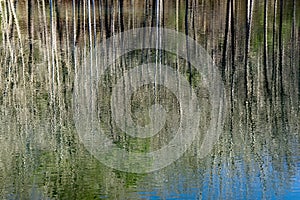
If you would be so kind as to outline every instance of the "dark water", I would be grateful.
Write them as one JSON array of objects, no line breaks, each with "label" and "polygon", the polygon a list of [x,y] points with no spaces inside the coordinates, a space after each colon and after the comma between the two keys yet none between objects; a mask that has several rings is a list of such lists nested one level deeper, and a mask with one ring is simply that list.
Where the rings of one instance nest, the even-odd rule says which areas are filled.
[{"label": "dark water", "polygon": [[[44,0],[14,1],[2,0],[0,10],[1,31],[0,64],[0,199],[213,199],[300,199],[299,115],[300,79],[300,3],[295,0],[286,1],[278,0],[246,2],[242,1],[158,1],[124,1],[74,1]],[[74,118],[76,81],[82,69],[90,70],[91,56],[103,52],[114,56],[119,49],[108,47],[101,51],[98,45],[106,39],[124,31],[143,27],[169,28],[190,36],[206,50],[215,64],[215,71],[221,78],[224,92],[222,112],[214,115],[212,102],[213,96],[206,83],[204,75],[182,57],[170,52],[150,49],[134,51],[118,58],[104,73],[97,87],[96,101],[97,119],[111,141],[128,152],[155,151],[168,144],[174,136],[170,134],[180,126],[180,100],[167,88],[155,83],[142,86],[130,96],[132,121],[144,127],[157,113],[149,113],[149,107],[157,103],[161,105],[168,111],[165,122],[158,135],[145,139],[129,137],[114,120],[114,105],[110,102],[115,85],[121,77],[138,65],[155,62],[156,66],[167,65],[184,76],[194,91],[200,108],[199,127],[194,141],[181,157],[164,168],[148,173],[130,173],[107,167],[92,154],[79,137],[78,118]],[[202,149],[205,136],[211,122],[222,124],[212,149]],[[176,50],[188,49],[185,43]],[[82,83],[90,81],[86,76]]]}]

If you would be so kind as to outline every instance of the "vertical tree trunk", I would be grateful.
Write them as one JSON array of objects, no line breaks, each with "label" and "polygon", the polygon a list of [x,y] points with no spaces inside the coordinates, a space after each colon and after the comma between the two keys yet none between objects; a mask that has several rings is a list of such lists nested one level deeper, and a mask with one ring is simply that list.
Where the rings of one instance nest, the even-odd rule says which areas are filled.
[{"label": "vertical tree trunk", "polygon": [[60,9],[62,2],[58,2],[58,0],[55,0],[54,4],[55,8],[56,16],[56,30],[58,34],[59,38],[60,49],[62,48],[63,32],[64,32],[63,28],[65,27],[61,26],[61,18]]},{"label": "vertical tree trunk", "polygon": [[280,0],[280,11],[279,16],[280,14],[279,23],[279,56],[278,73],[278,77],[279,83],[278,87],[281,98],[283,98],[284,93],[283,84],[283,76],[282,72],[283,58],[283,44],[282,33],[283,15],[283,0]]},{"label": "vertical tree trunk", "polygon": [[33,4],[33,0],[29,0],[27,1],[28,11],[28,35],[29,43],[28,41],[29,47],[28,70],[29,76],[32,76],[32,71],[33,53],[33,27],[34,29],[33,23],[33,19],[34,19],[32,14],[33,10],[32,11]]},{"label": "vertical tree trunk", "polygon": [[103,1],[98,1],[98,13],[99,11],[98,16],[98,18],[99,24],[96,24],[99,26],[100,32],[100,38],[102,39],[106,38],[104,37],[105,31],[105,20],[103,20],[103,18],[105,19],[105,12],[103,12]]},{"label": "vertical tree trunk", "polygon": [[[93,44],[93,38],[92,23],[92,11],[91,4],[90,0],[87,1],[88,17],[88,26],[89,42],[89,47],[91,51]],[[92,54],[89,55],[92,56]]]},{"label": "vertical tree trunk", "polygon": [[72,46],[71,51],[72,51],[71,55],[72,63],[74,64],[75,72],[76,72],[75,53],[76,37],[76,13],[75,15],[76,11],[76,7],[75,0],[72,0],[72,20],[73,36],[71,40],[72,42]]},{"label": "vertical tree trunk", "polygon": [[161,26],[164,27],[165,25],[165,20],[164,22],[165,16],[165,11],[164,6],[165,8],[165,3],[164,2],[166,1],[160,0],[160,7],[161,5],[160,10],[160,16]]},{"label": "vertical tree trunk", "polygon": [[92,10],[93,27],[94,30],[92,31],[94,32],[93,35],[94,36],[93,39],[94,40],[93,43],[94,49],[96,46],[97,30],[96,14],[95,9],[96,11],[95,0],[92,0],[91,4]]},{"label": "vertical tree trunk", "polygon": [[123,10],[124,5],[123,4],[123,0],[119,0],[119,16],[120,30],[122,33],[124,30],[124,22],[123,19],[124,21]]},{"label": "vertical tree trunk", "polygon": [[[142,27],[146,27],[147,25],[147,19],[148,21],[147,16],[149,15],[148,11],[149,13],[149,0],[145,0],[144,3],[144,15],[145,13],[144,18],[142,23]],[[134,22],[134,17],[136,16],[133,16],[133,24]]]},{"label": "vertical tree trunk", "polygon": [[[189,34],[188,18],[189,5],[189,1],[185,1],[185,33],[187,37]],[[187,63],[188,66],[189,80],[190,85],[192,82],[192,77],[191,66],[190,62],[188,62],[190,57],[189,56],[189,47],[188,38],[186,38],[186,42],[187,54],[187,59],[188,59],[186,63]]]},{"label": "vertical tree trunk", "polygon": [[109,38],[111,36],[110,27],[111,16],[110,11],[111,13],[111,8],[109,8],[108,1],[106,0],[104,2],[104,20],[105,26],[106,38]]},{"label": "vertical tree trunk", "polygon": [[49,60],[51,64],[51,90],[52,88],[51,94],[52,98],[52,103],[54,102],[55,98],[55,68],[54,51],[54,36],[53,23],[54,25],[53,18],[53,2],[54,1],[50,0],[50,49],[50,57],[51,61]]},{"label": "vertical tree trunk", "polygon": [[[295,80],[298,80],[298,104],[300,101],[300,71],[299,67],[300,63],[300,55],[299,57],[300,50],[299,52],[300,46],[298,45],[297,47],[293,42],[293,54],[294,70],[296,75],[295,76]],[[299,27],[297,31],[296,13],[296,0],[293,0],[293,35],[292,40],[294,41],[298,41],[297,45],[298,43],[299,45]],[[296,82],[295,86],[297,84]],[[297,108],[300,109],[300,107]],[[298,32],[298,37],[297,35]],[[298,70],[298,75],[297,73]],[[298,62],[298,66],[297,64]]]},{"label": "vertical tree trunk", "polygon": [[268,46],[267,42],[268,30],[267,32],[268,24],[267,26],[268,22],[268,0],[264,0],[264,44],[263,61],[263,66],[264,84],[266,92],[267,97],[271,96],[270,95],[270,91],[268,81]]},{"label": "vertical tree trunk", "polygon": [[77,26],[76,35],[76,39],[75,44],[77,44],[78,43],[81,36],[81,26],[82,28],[81,23],[81,13],[82,5],[81,0],[78,0],[77,5]]},{"label": "vertical tree trunk", "polygon": [[274,15],[273,20],[273,28],[272,45],[272,84],[274,97],[278,96],[277,95],[276,86],[277,68],[277,56],[276,45],[277,47],[276,38],[276,32],[277,26],[276,28],[277,19],[276,21],[277,15],[277,0],[274,0],[274,4],[273,15]]},{"label": "vertical tree trunk", "polygon": [[[247,101],[249,97],[249,92],[252,92],[251,91],[252,86],[251,82],[252,80],[251,73],[252,75],[252,70],[250,66],[248,64],[248,60],[250,45],[251,32],[252,20],[253,1],[254,0],[247,0],[246,11],[247,9],[246,16],[246,38],[245,53],[244,72],[245,90],[245,96]],[[250,80],[250,84],[249,82]],[[249,90],[250,88],[250,91]]]},{"label": "vertical tree trunk", "polygon": [[231,95],[233,95],[233,85],[235,70],[235,39],[235,26],[234,9],[234,2],[235,1],[231,0],[231,24],[230,22],[231,28],[231,66],[230,79],[231,91]]},{"label": "vertical tree trunk", "polygon": [[[231,0],[230,7],[230,22],[231,40],[231,67],[232,68],[228,69],[229,74],[230,88],[230,103],[231,115],[232,117],[233,116],[234,110],[234,83],[235,65],[235,23],[235,1],[233,0]],[[232,133],[233,131],[233,118],[231,117],[230,120],[230,136],[231,134],[230,141],[230,149],[232,149],[233,139]]]},{"label": "vertical tree trunk", "polygon": [[152,13],[151,18],[152,16],[151,22],[151,26],[154,27],[156,26],[156,13],[157,15],[156,11],[157,1],[159,0],[152,0]]},{"label": "vertical tree trunk", "polygon": [[230,22],[231,18],[230,20],[230,0],[227,0],[226,13],[226,20],[225,31],[225,35],[223,45],[222,62],[222,77],[224,81],[226,80],[225,76],[225,72],[227,60],[226,61],[227,55],[226,57],[227,48],[228,44],[227,46],[228,38]]},{"label": "vertical tree trunk", "polygon": [[176,0],[176,30],[179,31],[179,12],[180,8],[179,10],[180,2],[179,0]]},{"label": "vertical tree trunk", "polygon": [[282,31],[283,27],[283,0],[280,0],[280,9],[279,28],[279,56],[278,73],[278,77],[279,84],[278,86],[280,98],[281,117],[282,128],[285,129],[288,125],[288,119],[286,115],[285,108],[284,95],[283,76],[283,71],[282,73],[283,65],[283,58],[284,60],[283,54],[283,50],[284,48]]}]

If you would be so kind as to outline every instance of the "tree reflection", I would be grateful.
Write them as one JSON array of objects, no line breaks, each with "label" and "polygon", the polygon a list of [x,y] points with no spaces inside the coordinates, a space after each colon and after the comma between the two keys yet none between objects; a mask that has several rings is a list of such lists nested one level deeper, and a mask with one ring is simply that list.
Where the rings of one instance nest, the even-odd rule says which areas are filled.
[{"label": "tree reflection", "polygon": [[[278,0],[267,0],[260,2],[250,0],[241,2],[231,0],[223,1],[178,0],[174,1],[146,0],[142,1],[128,0],[99,1],[95,0],[55,0],[51,1],[39,0],[18,1],[2,0],[0,4],[0,20],[1,24],[0,71],[0,195],[1,199],[12,198],[23,199],[35,194],[61,199],[74,199],[106,197],[113,199],[119,199],[123,197],[138,198],[138,189],[150,191],[157,186],[156,195],[164,197],[172,194],[194,193],[196,197],[225,198],[269,198],[278,197],[288,190],[299,167],[298,151],[299,147],[299,108],[300,86],[299,3],[294,0],[288,1]],[[72,100],[74,80],[77,70],[82,67],[88,67],[89,51],[98,51],[96,45],[117,33],[134,28],[158,25],[175,29],[190,36],[202,45],[210,53],[219,69],[224,81],[229,109],[224,130],[219,141],[209,156],[200,159],[197,151],[203,139],[201,134],[196,142],[181,159],[161,171],[144,175],[128,174],[107,168],[90,156],[78,139],[72,116]],[[107,84],[102,85],[99,98],[102,103],[99,108],[102,114],[101,120],[105,127],[111,130],[111,139],[128,150],[137,151],[157,149],[167,143],[171,137],[168,133],[145,142],[132,139],[120,131],[113,122],[109,105],[110,87],[122,73],[134,66],[153,61],[155,53],[151,50],[145,50],[120,58],[106,74]],[[159,62],[170,65],[187,77],[195,89],[202,107],[201,127],[205,132],[210,115],[209,94],[201,84],[201,74],[194,73],[193,66],[179,57],[165,52],[160,52],[163,58]],[[176,127],[179,107],[176,100],[168,91],[160,89],[160,100],[173,112],[167,127]],[[144,109],[153,99],[147,99],[145,93],[136,93],[132,100],[136,106],[133,110],[134,119],[140,123],[146,123],[148,118],[139,113],[139,109]],[[154,92],[150,88],[144,87],[148,93]],[[107,48],[106,52],[114,52],[113,48]],[[187,184],[181,187],[179,183]],[[196,190],[190,191],[193,186]]]}]

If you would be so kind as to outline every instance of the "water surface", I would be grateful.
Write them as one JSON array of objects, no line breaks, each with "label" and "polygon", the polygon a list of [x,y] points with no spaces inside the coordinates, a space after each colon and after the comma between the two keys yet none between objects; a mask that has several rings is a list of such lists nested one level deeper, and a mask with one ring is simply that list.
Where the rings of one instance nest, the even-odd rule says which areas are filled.
[{"label": "water surface", "polygon": [[[0,6],[1,35],[0,58],[0,199],[190,199],[300,199],[299,121],[300,59],[299,31],[300,27],[300,4],[295,0],[284,1],[278,0],[250,3],[229,1],[148,1],[123,0],[115,1],[46,1],[42,0],[14,1],[2,0]],[[190,36],[200,44],[211,56],[223,81],[226,99],[226,112],[221,116],[224,122],[219,139],[205,158],[199,150],[211,118],[211,96],[203,81],[203,77],[184,59],[168,52],[150,49],[132,52],[118,59],[105,74],[100,84],[97,98],[100,122],[107,132],[107,136],[123,149],[136,152],[157,150],[167,144],[173,137],[172,130],[177,128],[180,117],[180,103],[171,91],[161,86],[145,85],[132,95],[131,100],[133,121],[143,126],[149,122],[148,108],[155,103],[160,103],[168,112],[166,123],[160,134],[145,140],[131,138],[119,129],[113,120],[110,99],[113,86],[124,73],[138,65],[151,62],[170,66],[184,76],[195,90],[201,111],[199,129],[196,140],[180,159],[163,169],[150,173],[138,174],[123,172],[110,168],[100,162],[90,153],[79,139],[74,120],[74,104],[73,99],[74,81],[80,68],[88,67],[90,53],[98,51],[97,46],[107,38],[123,31],[147,26],[169,28]],[[113,48],[107,48],[104,52],[114,52]]]}]

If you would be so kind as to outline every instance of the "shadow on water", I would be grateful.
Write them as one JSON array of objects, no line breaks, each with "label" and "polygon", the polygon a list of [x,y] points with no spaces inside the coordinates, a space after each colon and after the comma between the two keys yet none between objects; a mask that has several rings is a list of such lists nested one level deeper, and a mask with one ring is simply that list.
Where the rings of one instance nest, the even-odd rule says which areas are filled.
[{"label": "shadow on water", "polygon": [[[52,0],[48,1],[40,0],[0,0],[0,43],[0,198],[5,199],[92,199],[97,198],[120,199],[161,199],[267,199],[299,197],[300,162],[299,154],[300,40],[300,3],[295,0],[235,1],[231,0],[203,1],[118,0],[110,1]],[[188,35],[205,48],[212,58],[225,84],[227,112],[223,116],[225,123],[219,139],[208,156],[202,158],[199,150],[211,116],[210,92],[202,84],[203,78],[189,62],[169,52],[159,51],[159,63],[170,66],[185,76],[195,91],[201,108],[200,127],[197,139],[180,159],[163,169],[147,174],[137,174],[121,172],[107,167],[93,157],[79,140],[73,118],[73,99],[74,81],[79,68],[88,67],[89,52],[98,52],[97,45],[107,38],[123,31],[146,26],[159,26],[173,29]],[[133,122],[143,125],[149,123],[148,108],[158,102],[168,111],[165,125],[159,134],[149,139],[136,139],[129,136],[119,129],[113,119],[110,101],[113,86],[128,70],[144,63],[157,62],[157,51],[150,49],[132,52],[120,58],[106,71],[100,84],[97,99],[98,103],[99,120],[110,138],[120,147],[132,152],[139,152],[156,150],[169,143],[173,136],[170,132],[179,127],[180,113],[179,100],[166,88],[147,85],[139,89],[131,98]],[[114,52],[114,49],[108,47],[105,52]]]}]

